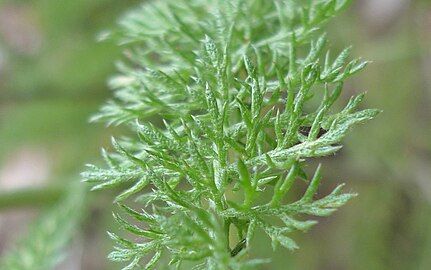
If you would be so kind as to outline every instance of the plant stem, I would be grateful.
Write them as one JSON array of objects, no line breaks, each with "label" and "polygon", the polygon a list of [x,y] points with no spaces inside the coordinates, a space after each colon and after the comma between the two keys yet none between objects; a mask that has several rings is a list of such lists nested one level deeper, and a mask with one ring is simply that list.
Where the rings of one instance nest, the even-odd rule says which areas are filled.
[{"label": "plant stem", "polygon": [[38,207],[48,205],[53,203],[59,199],[61,195],[64,191],[64,187],[56,186],[44,186],[42,187],[23,188],[9,191],[4,191],[0,192],[0,210],[22,207]]},{"label": "plant stem", "polygon": [[230,252],[231,251],[230,246],[230,228],[231,222],[230,218],[228,218],[224,220],[224,224],[225,234],[227,245],[227,250]]}]

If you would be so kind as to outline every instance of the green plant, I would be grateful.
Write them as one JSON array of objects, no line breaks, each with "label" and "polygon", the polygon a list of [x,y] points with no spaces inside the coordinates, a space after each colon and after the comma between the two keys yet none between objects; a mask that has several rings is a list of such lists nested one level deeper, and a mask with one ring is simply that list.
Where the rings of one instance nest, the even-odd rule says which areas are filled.
[{"label": "green plant", "polygon": [[[343,110],[334,113],[331,109],[341,93],[344,81],[368,64],[359,60],[348,61],[350,48],[344,50],[332,61],[329,53],[321,57],[328,40],[324,34],[312,41],[319,28],[348,5],[349,0],[281,1],[256,0],[252,1],[167,0],[149,2],[126,15],[121,21],[118,29],[102,36],[113,38],[127,47],[127,60],[119,66],[121,73],[109,82],[115,93],[115,100],[109,102],[93,120],[102,120],[110,124],[127,124],[138,136],[112,141],[115,153],[102,152],[108,168],[89,165],[83,176],[84,180],[93,184],[93,190],[130,186],[115,198],[123,214],[113,214],[121,228],[136,236],[133,241],[109,232],[116,245],[109,259],[129,263],[124,269],[140,267],[144,257],[151,256],[144,269],[152,269],[162,257],[170,258],[169,265],[180,268],[190,260],[196,269],[248,269],[267,260],[247,259],[255,231],[260,228],[270,237],[274,248],[279,244],[289,249],[297,249],[297,244],[286,235],[293,230],[306,231],[317,222],[300,220],[303,215],[328,216],[356,194],[341,192],[342,184],[330,194],[320,199],[313,199],[321,179],[321,167],[309,178],[303,168],[307,159],[331,155],[341,148],[339,143],[351,126],[373,118],[379,110],[356,110],[364,94],[352,97]],[[302,197],[286,201],[285,197],[298,178],[307,181],[308,187]],[[233,228],[237,233],[238,242],[232,243]]]},{"label": "green plant", "polygon": [[[66,185],[67,193],[57,192],[59,199],[55,206],[49,208],[33,223],[32,223],[26,236],[21,238],[17,245],[6,253],[0,260],[0,270],[31,270],[40,270],[53,269],[64,257],[64,251],[72,238],[75,234],[78,227],[85,212],[85,191],[82,186],[76,183]],[[28,195],[34,199],[44,200],[33,194]],[[52,197],[48,189],[43,193],[50,198]],[[38,203],[33,200],[33,204]]]}]

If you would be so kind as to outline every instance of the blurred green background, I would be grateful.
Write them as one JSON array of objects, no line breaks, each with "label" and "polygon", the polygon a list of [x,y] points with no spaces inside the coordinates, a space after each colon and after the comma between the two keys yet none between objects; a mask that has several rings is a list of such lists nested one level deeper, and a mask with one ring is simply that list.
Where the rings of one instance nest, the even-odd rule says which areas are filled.
[{"label": "blurred green background", "polygon": [[[361,194],[332,217],[322,220],[311,232],[292,236],[302,248],[294,254],[281,249],[275,254],[273,263],[261,269],[431,269],[431,0],[356,0],[350,9],[328,26],[332,50],[338,50],[350,44],[354,44],[354,55],[374,61],[366,70],[347,84],[343,97],[346,101],[353,93],[368,91],[366,106],[384,109],[384,113],[375,120],[352,131],[345,142],[346,146],[339,155],[323,160],[326,184],[322,185],[321,193],[326,193],[339,182],[347,182],[347,188]],[[109,146],[110,135],[123,131],[87,123],[88,119],[111,94],[107,89],[105,81],[115,70],[115,61],[121,57],[120,49],[112,44],[95,42],[97,33],[114,25],[119,14],[141,2],[136,0],[74,0],[0,1],[0,196],[28,189],[43,194],[44,187],[48,186],[54,190],[64,188],[66,181],[77,181],[85,163],[99,159],[100,146]],[[111,225],[110,194],[89,194],[88,211],[80,232],[74,239],[68,257],[57,269],[118,269],[118,265],[108,263],[105,258],[111,246],[105,232]],[[3,200],[10,205],[0,205],[0,255],[10,248],[21,235],[25,234],[28,224],[45,205],[55,203],[41,196],[29,201],[18,202]],[[256,239],[254,256],[273,257],[269,241]]]}]

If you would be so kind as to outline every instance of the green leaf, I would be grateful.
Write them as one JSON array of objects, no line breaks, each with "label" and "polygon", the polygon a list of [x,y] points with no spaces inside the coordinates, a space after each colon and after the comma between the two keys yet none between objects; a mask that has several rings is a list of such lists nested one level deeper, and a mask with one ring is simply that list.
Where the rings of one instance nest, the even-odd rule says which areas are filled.
[{"label": "green leaf", "polygon": [[321,174],[321,165],[320,163],[306,191],[301,200],[305,202],[308,202],[312,201],[314,193],[315,195],[316,193],[322,177]]}]

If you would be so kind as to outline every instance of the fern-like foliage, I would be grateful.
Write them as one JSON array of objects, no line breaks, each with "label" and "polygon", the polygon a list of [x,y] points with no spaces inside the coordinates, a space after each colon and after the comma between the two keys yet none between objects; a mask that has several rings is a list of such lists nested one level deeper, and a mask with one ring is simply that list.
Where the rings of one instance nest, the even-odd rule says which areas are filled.
[{"label": "fern-like foliage", "polygon": [[[161,258],[170,258],[169,265],[190,270],[190,260],[196,269],[250,269],[266,260],[248,259],[246,255],[255,232],[260,229],[270,237],[274,248],[278,245],[295,250],[298,245],[287,235],[294,230],[306,231],[317,222],[300,219],[303,215],[328,216],[356,194],[341,192],[342,184],[330,194],[316,201],[313,197],[321,180],[321,168],[309,179],[303,169],[308,159],[330,155],[342,148],[339,144],[350,127],[375,117],[378,110],[356,110],[364,95],[352,97],[343,110],[333,112],[332,108],[341,93],[345,80],[364,68],[367,63],[359,60],[349,61],[350,47],[333,58],[324,52],[327,41],[326,35],[314,36],[321,26],[347,6],[349,0],[324,0],[304,1],[282,0],[225,1],[209,0],[168,0],[149,2],[128,14],[120,21],[118,29],[103,36],[113,38],[126,47],[127,61],[119,65],[121,73],[109,82],[115,92],[115,99],[109,102],[93,120],[103,120],[110,124],[126,123],[137,133],[136,137],[113,141],[114,153],[102,152],[108,167],[102,168],[90,165],[82,177],[93,185],[94,190],[118,187],[125,189],[115,199],[122,211],[113,215],[120,227],[137,237],[130,240],[113,233],[109,234],[116,244],[115,250],[108,256],[111,260],[129,263],[124,269],[153,269]],[[299,178],[309,183],[304,195],[296,200],[285,201],[286,195]],[[231,228],[238,232],[238,243],[230,243]],[[139,209],[131,207],[130,199],[139,204]]]},{"label": "fern-like foliage", "polygon": [[69,185],[67,192],[57,204],[43,213],[34,223],[30,225],[29,231],[25,237],[21,238],[17,246],[9,251],[0,261],[0,270],[41,270],[54,269],[56,265],[64,259],[65,249],[75,233],[83,215],[84,205],[84,189],[77,184]]}]

